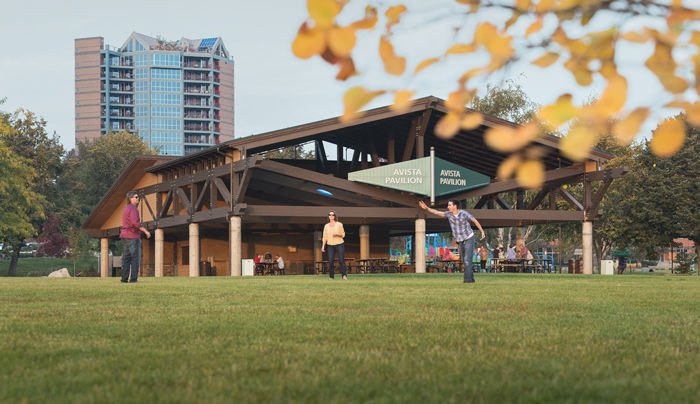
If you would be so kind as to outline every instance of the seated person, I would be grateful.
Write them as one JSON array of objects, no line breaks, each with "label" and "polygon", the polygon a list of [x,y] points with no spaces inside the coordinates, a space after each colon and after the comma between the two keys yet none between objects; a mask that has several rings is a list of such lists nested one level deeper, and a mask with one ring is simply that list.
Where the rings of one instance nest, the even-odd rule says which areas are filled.
[{"label": "seated person", "polygon": [[285,267],[284,261],[280,255],[278,254],[276,254],[277,269],[275,270],[275,274],[278,274],[278,270],[281,271],[283,271]]}]

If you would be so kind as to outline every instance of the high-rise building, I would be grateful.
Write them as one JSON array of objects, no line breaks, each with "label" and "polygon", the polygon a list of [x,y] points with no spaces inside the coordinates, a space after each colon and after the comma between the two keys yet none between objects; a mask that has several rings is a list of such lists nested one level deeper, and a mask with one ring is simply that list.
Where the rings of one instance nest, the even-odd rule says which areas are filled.
[{"label": "high-rise building", "polygon": [[91,141],[105,134],[108,130],[137,132],[152,147],[160,147],[160,154],[186,155],[234,138],[234,63],[221,38],[185,39],[169,42],[133,32],[120,48],[105,46],[103,37],[75,39],[75,141]]}]

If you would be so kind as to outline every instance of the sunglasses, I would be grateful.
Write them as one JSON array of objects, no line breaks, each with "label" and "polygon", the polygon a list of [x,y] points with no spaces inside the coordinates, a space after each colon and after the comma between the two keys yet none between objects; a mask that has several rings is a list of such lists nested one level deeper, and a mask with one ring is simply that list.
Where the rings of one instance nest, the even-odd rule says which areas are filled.
[{"label": "sunglasses", "polygon": [[131,198],[134,198],[139,199],[139,196],[137,195],[135,195]]},{"label": "sunglasses", "polygon": [[335,216],[335,214],[330,214],[327,216]]}]

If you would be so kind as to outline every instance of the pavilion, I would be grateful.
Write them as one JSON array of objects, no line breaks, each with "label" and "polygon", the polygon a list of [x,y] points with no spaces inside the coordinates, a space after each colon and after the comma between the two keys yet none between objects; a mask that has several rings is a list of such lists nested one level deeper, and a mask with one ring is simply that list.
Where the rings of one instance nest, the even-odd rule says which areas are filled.
[{"label": "pavilion", "polygon": [[[416,273],[425,272],[425,233],[449,232],[448,221],[424,212],[417,204],[426,195],[394,184],[397,180],[370,180],[370,172],[388,176],[386,167],[424,167],[432,149],[436,160],[451,166],[449,171],[477,182],[457,181],[458,186],[435,197],[435,207],[444,208],[448,199],[480,198],[470,212],[486,228],[569,222],[583,222],[583,273],[592,273],[592,224],[601,213],[597,208],[611,182],[627,173],[627,168],[601,170],[601,164],[614,156],[593,150],[584,163],[575,163],[562,155],[557,137],[543,136],[533,142],[544,149],[545,182],[532,201],[525,205],[524,192],[515,179],[503,180],[496,178],[498,165],[508,156],[489,149],[482,140],[486,129],[500,126],[517,127],[514,123],[484,115],[482,125],[474,130],[462,130],[451,140],[443,140],[433,134],[436,123],[448,111],[443,101],[433,96],[414,100],[408,109],[396,112],[388,106],[367,111],[359,118],[345,123],[335,118],[233,140],[183,157],[137,156],[123,172],[81,227],[92,236],[101,239],[102,276],[107,276],[108,240],[118,239],[126,192],[136,190],[141,198],[140,211],[143,225],[155,236],[142,243],[142,274],[159,276],[198,276],[200,262],[211,262],[219,275],[241,276],[241,261],[267,252],[282,254],[292,273],[300,273],[322,260],[320,235],[329,210],[335,210],[346,229],[346,255],[367,258],[387,256],[390,236],[414,234]],[[287,159],[279,160],[263,158],[266,151],[313,142],[316,149],[316,160]],[[565,189],[567,184],[583,184],[584,196],[580,202]],[[556,200],[565,200],[574,210],[556,210]],[[514,205],[507,203],[502,196],[513,192],[517,197]],[[328,160],[326,150],[329,145],[335,149],[336,161]],[[545,199],[550,207],[543,209]]]}]

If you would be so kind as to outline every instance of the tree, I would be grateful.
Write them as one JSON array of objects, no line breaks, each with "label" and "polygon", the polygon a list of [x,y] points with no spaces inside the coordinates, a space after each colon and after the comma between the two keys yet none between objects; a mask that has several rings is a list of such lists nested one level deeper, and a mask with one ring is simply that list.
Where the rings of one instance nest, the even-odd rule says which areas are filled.
[{"label": "tree", "polygon": [[78,228],[70,228],[68,237],[69,243],[68,254],[74,265],[74,276],[76,276],[76,266],[78,261],[83,261],[93,249],[92,238],[85,232]]},{"label": "tree", "polygon": [[700,162],[697,157],[700,153],[700,128],[690,125],[684,113],[662,122],[656,130],[660,130],[671,122],[685,126],[687,137],[683,146],[676,154],[665,157],[657,157],[652,150],[654,139],[646,142],[637,159],[637,168],[629,174],[630,185],[629,189],[633,194],[634,201],[622,214],[627,215],[632,227],[625,235],[627,239],[637,244],[645,245],[650,249],[658,246],[671,247],[674,238],[687,238],[694,242],[697,254],[700,247],[700,209],[697,192],[700,187]]},{"label": "tree", "polygon": [[270,159],[296,159],[311,160],[315,159],[315,155],[314,151],[308,151],[304,150],[304,145],[295,145],[269,151],[264,154],[264,157]]},{"label": "tree", "polygon": [[110,131],[105,135],[92,142],[78,142],[77,145],[80,164],[78,175],[80,189],[79,193],[84,203],[83,208],[85,214],[89,214],[133,159],[136,155],[157,155],[157,150],[149,148],[147,144],[137,135],[127,131],[119,132]]},{"label": "tree", "polygon": [[[13,154],[24,159],[33,171],[34,175],[31,185],[31,191],[44,197],[39,202],[26,205],[26,213],[31,220],[34,231],[40,227],[44,218],[44,212],[54,212],[56,202],[61,200],[57,185],[65,170],[65,153],[56,133],[50,137],[46,131],[46,121],[31,112],[20,109],[13,114],[2,113],[3,127],[0,138]],[[20,252],[20,246],[25,236],[16,234],[7,240],[13,250],[8,276],[14,276]]]},{"label": "tree", "polygon": [[51,257],[51,268],[53,272],[53,269],[52,257],[62,258],[68,255],[67,249],[69,246],[69,240],[60,232],[59,228],[63,221],[59,216],[54,216],[52,213],[49,217],[48,222],[43,225],[43,235],[35,240],[40,244],[36,251],[35,256],[40,257],[46,256]]},{"label": "tree", "polygon": [[[0,138],[0,241],[23,239],[29,237],[36,232],[32,220],[32,214],[38,214],[42,211],[43,197],[32,190],[35,173],[27,160],[13,153],[9,147],[5,145],[2,135]],[[0,131],[4,132],[12,129],[4,123],[0,121]]]},{"label": "tree", "polygon": [[[621,144],[628,144],[651,116],[648,104],[627,112],[628,78],[618,71],[617,51],[630,44],[646,44],[655,50],[643,65],[656,76],[666,92],[675,98],[666,107],[683,109],[690,124],[700,125],[700,103],[690,103],[700,92],[700,33],[694,24],[700,17],[700,10],[687,8],[682,0],[512,0],[455,0],[457,4],[441,4],[448,16],[455,16],[454,7],[459,7],[462,21],[448,20],[438,28],[453,32],[453,42],[444,46],[445,52],[438,52],[407,70],[405,57],[396,54],[392,43],[394,32],[409,11],[405,5],[389,6],[384,13],[386,19],[384,32],[379,39],[378,53],[387,75],[403,77],[402,83],[435,65],[462,55],[476,55],[461,65],[466,70],[457,72],[456,89],[446,97],[448,112],[436,126],[435,134],[449,139],[461,129],[474,129],[482,123],[481,116],[465,108],[477,94],[476,84],[481,78],[504,74],[515,61],[521,60],[543,69],[559,63],[571,74],[579,86],[588,87],[596,81],[604,81],[607,85],[598,102],[580,107],[573,104],[571,94],[563,91],[559,98],[541,109],[541,117],[553,131],[576,119],[584,119],[589,123],[569,132],[561,143],[563,154],[576,161],[583,161],[600,136],[611,132]],[[363,18],[346,25],[340,25],[341,13],[349,0],[307,0],[308,18],[301,26],[292,44],[292,51],[298,58],[307,59],[317,55],[340,69],[336,79],[345,80],[360,74],[355,68],[352,52],[358,42],[358,30],[374,30],[379,20],[379,9],[368,4]],[[354,119],[362,108],[375,98],[385,94],[393,94],[393,108],[399,110],[406,108],[416,91],[396,88],[372,89],[355,86],[345,92],[343,121]],[[533,121],[515,130],[504,128],[489,128],[484,137],[488,146],[502,153],[517,153],[530,148],[531,142],[543,132]],[[681,148],[685,135],[684,126],[669,122],[654,133],[651,149],[656,156],[672,155]],[[540,183],[531,179],[542,176],[530,170],[509,169],[502,172],[516,175],[521,185],[536,189]],[[535,155],[530,159],[505,159],[502,165],[526,165],[541,172],[542,164],[530,164],[538,159]],[[496,14],[511,16],[508,21],[497,26],[490,22]],[[592,25],[605,28],[594,32]],[[619,120],[611,121],[609,116],[617,116]]]}]

